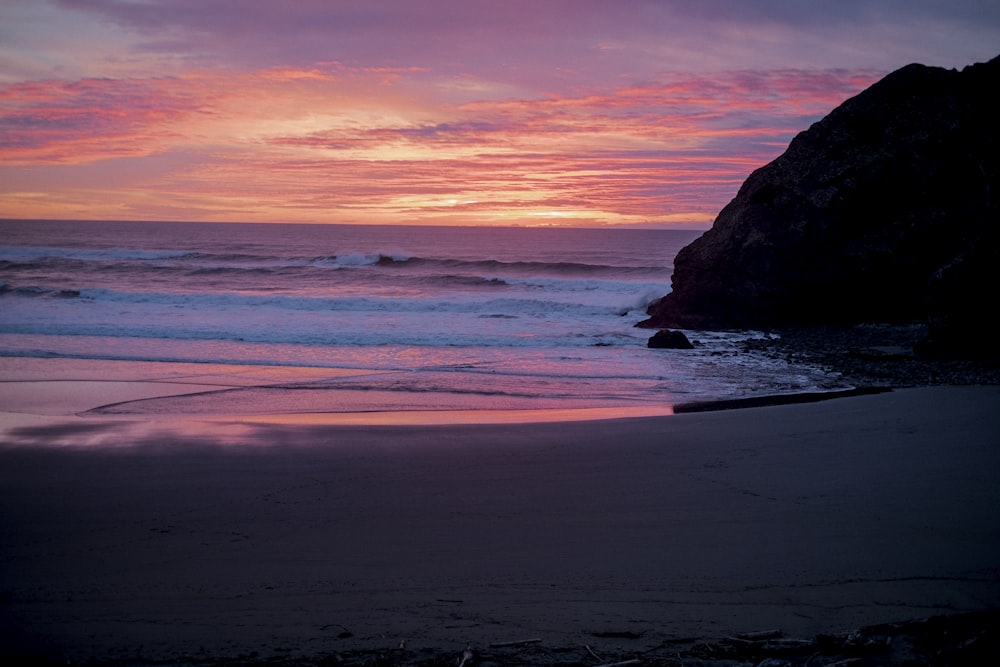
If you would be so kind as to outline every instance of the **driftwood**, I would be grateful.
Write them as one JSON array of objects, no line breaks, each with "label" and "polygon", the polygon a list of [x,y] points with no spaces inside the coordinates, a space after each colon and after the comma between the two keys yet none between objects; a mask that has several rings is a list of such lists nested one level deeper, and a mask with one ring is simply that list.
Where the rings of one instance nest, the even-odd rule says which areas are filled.
[{"label": "driftwood", "polygon": [[783,636],[783,632],[778,629],[773,630],[769,630],[741,633],[737,634],[734,639],[748,641],[760,641],[774,639],[778,639]]},{"label": "driftwood", "polygon": [[521,646],[541,642],[542,638],[533,638],[531,639],[527,639],[492,643],[488,646],[492,648]]},{"label": "driftwood", "polygon": [[[336,664],[340,667],[411,667],[437,665],[472,667],[479,665],[533,665],[537,667],[556,667],[569,664],[587,664],[603,667],[659,666],[695,663],[704,667],[731,667],[735,664],[786,664],[798,667],[849,667],[864,665],[883,667],[946,665],[1000,665],[1000,609],[863,627],[855,632],[817,635],[811,639],[776,636],[773,630],[745,633],[729,638],[672,637],[664,639],[656,646],[641,651],[602,646],[599,654],[593,646],[577,644],[577,661],[567,661],[568,647],[548,647],[537,638],[500,642],[481,653],[468,646],[464,652],[447,649],[346,649],[330,654],[309,657],[248,655],[212,658],[180,656],[159,665],[199,665],[203,667],[222,667],[233,664],[242,664],[248,667],[299,667]],[[88,662],[93,667],[119,667],[122,661]]]},{"label": "driftwood", "polygon": [[637,659],[630,659],[626,660],[617,662],[607,663],[597,666],[600,667],[623,667],[629,665],[636,665],[641,664],[641,660]]}]

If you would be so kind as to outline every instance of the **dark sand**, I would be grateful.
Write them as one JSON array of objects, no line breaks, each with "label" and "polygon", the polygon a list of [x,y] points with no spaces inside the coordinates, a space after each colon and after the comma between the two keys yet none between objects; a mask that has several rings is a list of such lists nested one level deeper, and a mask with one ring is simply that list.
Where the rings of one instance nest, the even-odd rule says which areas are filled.
[{"label": "dark sand", "polygon": [[8,415],[0,446],[0,640],[6,654],[134,663],[236,658],[325,660],[404,645],[414,661],[425,648],[460,654],[467,644],[484,651],[491,643],[538,639],[531,647],[570,647],[581,664],[598,664],[594,655],[631,655],[682,637],[716,638],[779,627],[788,637],[843,632],[866,625],[1000,607],[1000,386],[911,388],[800,405],[600,421],[481,425],[366,426],[94,417]]}]

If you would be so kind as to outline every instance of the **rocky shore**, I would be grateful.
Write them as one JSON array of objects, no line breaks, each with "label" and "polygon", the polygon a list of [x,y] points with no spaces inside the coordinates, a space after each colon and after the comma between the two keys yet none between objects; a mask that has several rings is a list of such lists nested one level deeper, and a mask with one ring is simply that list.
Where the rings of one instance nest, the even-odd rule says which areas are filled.
[{"label": "rocky shore", "polygon": [[922,353],[920,343],[926,336],[926,326],[920,322],[906,325],[866,324],[839,326],[791,327],[774,330],[768,337],[745,341],[745,348],[780,359],[818,366],[839,374],[849,383],[857,387],[883,387],[894,388],[945,385],[1000,385],[1000,355],[967,357],[938,355]]}]

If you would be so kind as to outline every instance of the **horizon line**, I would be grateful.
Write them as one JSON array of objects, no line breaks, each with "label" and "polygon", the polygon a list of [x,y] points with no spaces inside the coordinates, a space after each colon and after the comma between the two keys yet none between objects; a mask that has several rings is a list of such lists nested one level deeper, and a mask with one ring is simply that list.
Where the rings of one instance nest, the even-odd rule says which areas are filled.
[{"label": "horizon line", "polygon": [[372,227],[392,227],[487,228],[542,229],[664,230],[687,231],[706,231],[713,225],[694,222],[669,222],[581,224],[524,224],[514,223],[492,224],[457,223],[397,222],[328,222],[306,221],[194,220],[99,218],[34,218],[4,217],[0,216],[0,224],[14,222],[103,222],[119,224],[224,224],[339,226]]}]

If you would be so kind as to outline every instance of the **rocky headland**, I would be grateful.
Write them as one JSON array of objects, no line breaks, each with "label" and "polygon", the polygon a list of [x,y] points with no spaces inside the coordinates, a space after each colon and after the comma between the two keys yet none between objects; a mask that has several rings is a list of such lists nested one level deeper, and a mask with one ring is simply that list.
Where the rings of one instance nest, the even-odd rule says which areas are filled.
[{"label": "rocky headland", "polygon": [[836,331],[848,336],[860,326],[902,327],[920,354],[958,358],[996,357],[993,313],[1000,284],[1000,249],[998,245],[1000,174],[1000,57],[956,71],[914,64],[891,73],[794,138],[783,155],[751,174],[707,232],[679,252],[676,258],[671,293],[650,305],[644,328],[713,329],[756,328],[813,331]]}]

